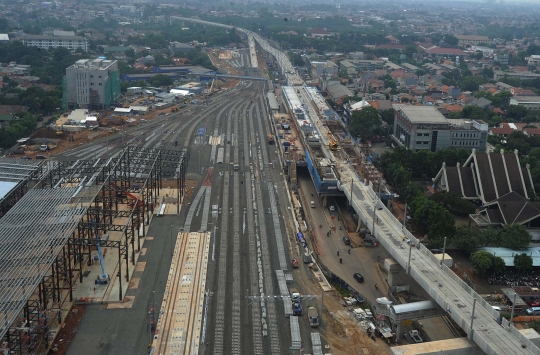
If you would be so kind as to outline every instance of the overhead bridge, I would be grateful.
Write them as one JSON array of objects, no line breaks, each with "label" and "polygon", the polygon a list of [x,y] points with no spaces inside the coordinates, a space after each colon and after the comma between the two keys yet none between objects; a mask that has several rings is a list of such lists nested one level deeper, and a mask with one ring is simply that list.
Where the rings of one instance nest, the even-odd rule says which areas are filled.
[{"label": "overhead bridge", "polygon": [[[439,261],[423,244],[404,228],[388,209],[380,202],[371,184],[367,185],[360,179],[351,163],[343,160],[340,156],[329,150],[326,152],[335,162],[340,181],[338,188],[345,193],[351,205],[362,221],[376,233],[376,238],[391,255],[433,299],[467,334],[469,339],[475,343],[488,355],[500,354],[523,355],[540,355],[540,349],[504,318],[500,325],[496,320],[501,316],[493,308],[450,269]],[[311,114],[318,111],[308,98],[304,103],[308,106],[311,117],[324,142],[328,129],[319,114]],[[274,55],[281,59],[280,64],[288,69],[293,67],[285,55],[273,48]],[[247,30],[238,28],[238,31],[253,35],[262,48],[271,48],[265,40]],[[178,18],[185,21],[189,21],[226,28],[234,27],[221,24],[186,18]],[[320,149],[327,149],[324,145]]]},{"label": "overhead bridge", "polygon": [[247,80],[262,81],[266,81],[269,80],[263,77],[247,76],[242,76],[226,74],[214,74],[194,73],[190,73],[189,76],[205,77],[217,79],[232,79]]}]

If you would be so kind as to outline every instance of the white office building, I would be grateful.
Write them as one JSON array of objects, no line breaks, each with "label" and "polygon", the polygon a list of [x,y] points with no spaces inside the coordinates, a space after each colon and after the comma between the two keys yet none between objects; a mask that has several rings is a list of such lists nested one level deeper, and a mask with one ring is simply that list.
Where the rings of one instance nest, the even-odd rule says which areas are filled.
[{"label": "white office building", "polygon": [[64,36],[42,35],[26,35],[20,38],[23,44],[29,46],[34,46],[42,49],[46,49],[62,47],[67,49],[74,53],[76,49],[80,48],[87,52],[88,48],[88,41],[85,37],[77,36]]},{"label": "white office building", "polygon": [[64,107],[81,107],[95,109],[108,107],[117,100],[120,95],[120,85],[117,61],[98,59],[82,59],[66,69],[66,75],[63,81],[63,101]]}]

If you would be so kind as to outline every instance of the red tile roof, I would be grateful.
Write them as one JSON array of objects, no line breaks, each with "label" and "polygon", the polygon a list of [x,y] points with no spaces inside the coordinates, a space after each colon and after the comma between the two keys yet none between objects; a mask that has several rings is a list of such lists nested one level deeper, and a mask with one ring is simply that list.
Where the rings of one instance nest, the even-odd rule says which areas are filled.
[{"label": "red tile roof", "polygon": [[458,48],[431,48],[426,50],[427,53],[445,55],[466,55],[466,53],[460,49]]},{"label": "red tile roof", "polygon": [[490,130],[491,134],[498,135],[506,135],[510,134],[515,131],[511,128],[509,127],[506,127],[502,128],[491,128]]},{"label": "red tile roof", "polygon": [[540,135],[540,128],[526,128],[522,130],[528,135],[531,136]]}]

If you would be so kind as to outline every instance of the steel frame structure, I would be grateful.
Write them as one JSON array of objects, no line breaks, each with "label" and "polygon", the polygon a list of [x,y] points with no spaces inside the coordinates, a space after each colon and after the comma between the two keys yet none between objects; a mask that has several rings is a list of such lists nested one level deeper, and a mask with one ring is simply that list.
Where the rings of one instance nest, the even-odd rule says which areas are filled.
[{"label": "steel frame structure", "polygon": [[[129,264],[135,265],[135,253],[141,249],[140,239],[145,236],[145,228],[140,228],[148,224],[149,218],[157,203],[164,175],[174,175],[178,192],[178,203],[185,192],[185,176],[190,152],[128,146],[115,158],[48,163],[45,173],[42,169],[35,169],[31,176],[40,178],[35,187],[28,191],[0,221],[0,333],[4,346],[0,348],[11,354],[20,354],[33,351],[41,344],[48,346],[51,316],[62,320],[61,305],[65,297],[73,301],[73,279],[77,276],[82,283],[84,264],[91,261],[91,251],[97,247],[98,240],[101,246],[118,249],[118,274],[113,276],[120,282],[119,299],[123,298],[122,275],[128,282]],[[121,233],[121,239],[114,241],[96,239],[96,229],[101,233],[116,231]],[[127,197],[126,193],[139,193],[137,200]],[[0,180],[2,171],[2,160],[0,160]],[[120,218],[128,220],[118,224]]]},{"label": "steel frame structure", "polygon": [[9,209],[14,206],[17,201],[21,199],[24,194],[32,187],[30,182],[38,180],[41,175],[47,170],[47,165],[42,161],[11,158],[4,158],[0,158],[0,182],[12,182],[17,184],[6,195],[0,198],[0,217],[6,214]]}]

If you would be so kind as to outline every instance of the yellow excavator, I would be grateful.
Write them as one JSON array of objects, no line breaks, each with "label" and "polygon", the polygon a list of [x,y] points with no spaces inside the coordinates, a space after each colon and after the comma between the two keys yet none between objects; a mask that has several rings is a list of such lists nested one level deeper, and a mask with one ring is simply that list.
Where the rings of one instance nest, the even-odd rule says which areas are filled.
[{"label": "yellow excavator", "polygon": [[332,134],[328,133],[327,135],[329,139],[330,143],[329,142],[329,147],[331,151],[336,151],[340,149],[339,146],[339,145],[335,140]]}]

